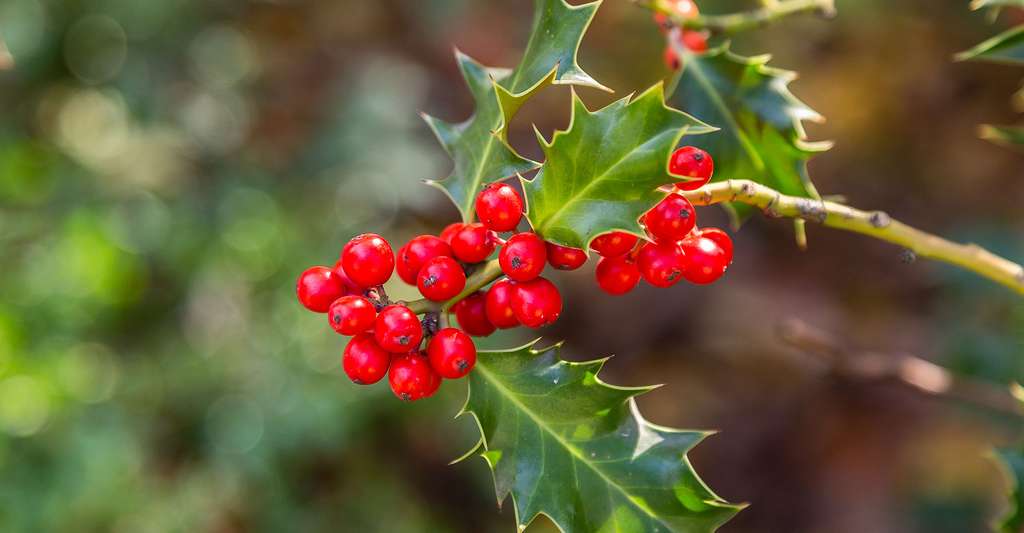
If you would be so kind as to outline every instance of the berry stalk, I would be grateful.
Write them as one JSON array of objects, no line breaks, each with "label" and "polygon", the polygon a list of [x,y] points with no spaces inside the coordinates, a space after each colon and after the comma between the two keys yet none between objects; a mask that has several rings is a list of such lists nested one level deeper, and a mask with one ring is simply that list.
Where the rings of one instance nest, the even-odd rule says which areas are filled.
[{"label": "berry stalk", "polygon": [[673,2],[666,0],[633,0],[636,4],[666,16],[676,25],[689,30],[708,30],[717,34],[733,34],[758,28],[792,15],[810,12],[816,12],[826,16],[833,16],[835,12],[834,0],[780,0],[776,2],[766,3],[763,7],[749,11],[722,15],[699,15],[695,17],[688,17],[680,14],[673,7]]},{"label": "berry stalk", "polygon": [[819,223],[826,226],[862,234],[902,246],[918,256],[958,266],[1003,285],[1024,296],[1024,266],[994,254],[973,243],[964,244],[956,243],[912,227],[893,219],[886,213],[879,211],[865,211],[834,202],[785,195],[773,189],[749,180],[728,180],[709,184],[696,191],[680,192],[695,205],[704,206],[725,202],[738,202],[758,207],[771,217],[790,217]]}]

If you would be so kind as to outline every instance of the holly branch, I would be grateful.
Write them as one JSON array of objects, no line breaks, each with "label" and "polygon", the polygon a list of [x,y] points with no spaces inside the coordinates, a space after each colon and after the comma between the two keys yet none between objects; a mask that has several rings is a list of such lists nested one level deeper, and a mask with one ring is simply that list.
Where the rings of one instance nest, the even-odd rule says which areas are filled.
[{"label": "holly branch", "polygon": [[817,13],[829,17],[835,14],[834,0],[780,0],[763,3],[762,7],[750,11],[720,15],[701,15],[691,18],[682,17],[673,7],[673,3],[668,0],[633,0],[636,4],[666,16],[676,25],[690,30],[707,30],[719,34],[733,34],[761,27],[788,16],[803,13]]},{"label": "holly branch", "polygon": [[773,189],[749,180],[728,180],[709,184],[699,190],[683,194],[695,205],[705,206],[726,202],[737,202],[760,208],[767,216],[792,218],[814,222],[830,227],[866,235],[901,246],[912,252],[914,256],[932,259],[958,266],[994,281],[1024,296],[1024,266],[994,254],[974,243],[960,244],[909,226],[892,218],[883,211],[865,211],[834,202],[785,195]]}]

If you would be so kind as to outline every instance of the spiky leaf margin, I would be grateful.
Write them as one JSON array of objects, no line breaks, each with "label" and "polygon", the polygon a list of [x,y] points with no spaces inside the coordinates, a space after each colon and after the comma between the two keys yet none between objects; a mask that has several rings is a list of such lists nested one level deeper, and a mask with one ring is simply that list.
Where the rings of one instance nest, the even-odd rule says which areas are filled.
[{"label": "spiky leaf margin", "polygon": [[469,455],[480,454],[492,469],[499,505],[511,495],[520,531],[538,515],[545,514],[565,533],[613,532],[712,532],[742,508],[728,503],[713,493],[695,473],[686,454],[709,433],[653,426],[641,417],[633,398],[654,387],[625,388],[605,384],[598,376],[605,359],[577,363],[564,361],[558,355],[558,346],[537,350],[533,343],[510,351],[480,352],[476,366],[469,378],[469,392],[463,412],[473,416],[481,432],[481,442]]},{"label": "spiky leaf margin", "polygon": [[[771,187],[785,194],[818,199],[819,196],[808,175],[806,162],[813,156],[831,148],[831,142],[808,142],[802,121],[823,121],[822,116],[794,96],[788,86],[796,77],[796,73],[767,66],[771,56],[766,55],[746,57],[732,53],[726,43],[703,53],[683,52],[682,69],[672,78],[670,104],[719,129],[713,134],[685,140],[685,144],[697,146],[709,152],[715,160],[714,182],[732,179],[749,179]],[[734,224],[738,225],[752,214],[754,208],[741,204],[725,204],[733,217]]]},{"label": "spiky leaf margin", "polygon": [[534,0],[535,13],[531,32],[523,58],[515,69],[502,71],[487,68],[457,50],[455,55],[475,103],[475,113],[464,122],[454,124],[426,115],[422,115],[454,162],[454,169],[446,179],[426,182],[440,189],[454,202],[466,222],[473,219],[475,196],[484,184],[536,169],[540,164],[520,156],[507,142],[507,126],[526,100],[549,84],[571,84],[607,90],[578,66],[577,57],[579,45],[602,0],[576,6],[568,4],[563,0]]},{"label": "spiky leaf margin", "polygon": [[566,130],[555,132],[550,143],[537,134],[547,160],[533,180],[522,180],[527,206],[527,216],[534,230],[546,239],[566,246],[587,249],[591,240],[600,234],[616,230],[642,235],[638,218],[664,196],[657,188],[680,180],[667,172],[669,155],[684,133],[705,133],[714,129],[684,113],[665,105],[663,87],[659,83],[638,96],[622,98],[592,113],[574,92],[570,123]]}]

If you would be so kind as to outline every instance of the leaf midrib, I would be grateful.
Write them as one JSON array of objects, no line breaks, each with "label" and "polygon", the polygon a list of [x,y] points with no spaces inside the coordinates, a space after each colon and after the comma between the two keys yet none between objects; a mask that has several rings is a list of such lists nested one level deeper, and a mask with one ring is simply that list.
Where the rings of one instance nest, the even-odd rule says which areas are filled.
[{"label": "leaf midrib", "polygon": [[745,133],[740,127],[735,117],[732,113],[699,65],[699,60],[691,60],[684,68],[692,71],[696,80],[705,90],[713,104],[727,120],[730,130],[757,169],[761,170],[766,168],[762,158]]},{"label": "leaf midrib", "polygon": [[[518,399],[516,393],[506,387],[490,372],[486,370],[486,365],[478,360],[475,370],[481,374],[489,382],[510,402],[528,417],[539,427],[550,436],[572,455],[574,467],[577,460],[588,467],[604,481],[607,486],[613,486],[631,506],[641,511],[653,520],[666,527],[670,531],[674,530],[672,526],[644,507],[637,504],[629,493],[617,483],[612,480],[600,469],[594,464],[588,461],[584,455],[556,432],[530,409]],[[486,448],[486,437],[484,441]]]}]

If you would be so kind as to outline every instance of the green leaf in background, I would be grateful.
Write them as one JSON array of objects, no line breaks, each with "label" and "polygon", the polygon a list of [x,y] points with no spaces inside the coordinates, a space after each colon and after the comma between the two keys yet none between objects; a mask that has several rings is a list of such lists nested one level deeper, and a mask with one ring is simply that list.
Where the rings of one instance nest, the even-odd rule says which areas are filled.
[{"label": "green leaf in background", "polygon": [[472,94],[476,108],[472,117],[462,123],[452,124],[430,116],[423,116],[454,161],[454,172],[444,180],[427,182],[439,188],[449,196],[459,209],[465,221],[473,220],[475,196],[484,184],[535,169],[539,164],[520,156],[507,142],[507,126],[525,101],[542,88],[550,84],[572,84],[605,89],[577,65],[576,55],[582,38],[601,1],[575,6],[569,5],[563,0],[535,0],[535,13],[531,34],[523,57],[516,69],[503,71],[488,69],[461,53],[456,54],[460,67]]},{"label": "green leaf in background", "polygon": [[971,60],[1013,64],[1024,65],[1024,24],[1003,32],[981,43],[970,49],[960,53],[954,57],[959,61]]},{"label": "green leaf in background", "polygon": [[973,0],[970,5],[972,9],[976,10],[989,7],[1024,7],[1024,0]]},{"label": "green leaf in background", "polygon": [[525,528],[539,513],[549,516],[565,533],[614,532],[712,532],[742,508],[726,502],[712,492],[695,473],[685,454],[706,436],[705,432],[676,430],[652,425],[641,417],[633,398],[653,387],[627,388],[606,385],[597,376],[605,360],[575,363],[559,359],[557,347],[536,351],[529,345],[515,350],[481,353],[469,383],[470,392],[464,411],[473,414],[483,435],[478,450],[492,468],[499,503],[512,494],[518,527]]},{"label": "green leaf in background", "polygon": [[684,133],[705,133],[714,129],[688,115],[665,105],[662,85],[658,84],[632,99],[625,97],[595,112],[589,111],[574,92],[570,124],[566,131],[557,131],[550,142],[540,139],[547,161],[532,181],[522,180],[527,202],[527,215],[535,231],[547,239],[561,244],[586,249],[593,237],[612,230],[643,234],[637,219],[663,196],[656,188],[678,181],[666,171],[669,155]]},{"label": "green leaf in background", "polygon": [[996,457],[1004,466],[1010,482],[1010,508],[1008,514],[1002,518],[999,524],[999,530],[1003,533],[1019,533],[1024,530],[1024,488],[1022,484],[1024,480],[1024,446],[1020,449],[1005,449],[996,451]]},{"label": "green leaf in background", "polygon": [[[749,179],[769,186],[785,194],[813,198],[820,197],[808,176],[806,163],[813,156],[830,148],[831,142],[808,142],[802,124],[804,120],[819,121],[823,118],[792,94],[787,85],[796,77],[794,72],[767,67],[770,56],[743,57],[732,53],[726,44],[702,54],[686,53],[682,69],[673,82],[674,89],[669,99],[669,103],[720,129],[715,133],[685,142],[708,151],[715,160],[714,182],[732,179]],[[747,205],[729,204],[736,225],[749,217],[753,209]]]},{"label": "green leaf in background", "polygon": [[1000,144],[1024,146],[1024,126],[1004,126],[982,125],[979,132],[981,138]]}]

